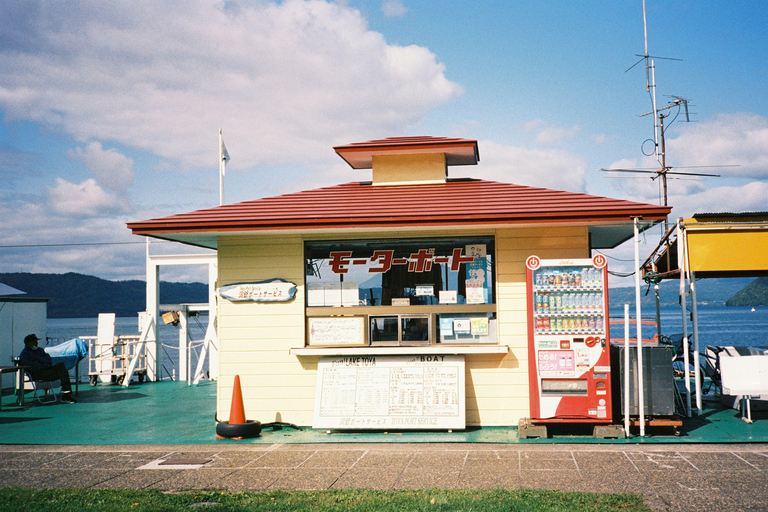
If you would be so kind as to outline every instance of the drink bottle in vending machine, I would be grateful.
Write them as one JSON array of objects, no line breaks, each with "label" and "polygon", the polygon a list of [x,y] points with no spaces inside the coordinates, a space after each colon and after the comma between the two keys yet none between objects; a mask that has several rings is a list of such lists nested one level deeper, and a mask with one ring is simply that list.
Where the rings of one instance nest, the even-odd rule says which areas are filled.
[{"label": "drink bottle in vending machine", "polygon": [[590,259],[542,259],[532,255],[526,260],[527,274],[530,406],[532,423],[612,423],[610,359],[608,323],[607,268],[605,256],[599,254]]}]

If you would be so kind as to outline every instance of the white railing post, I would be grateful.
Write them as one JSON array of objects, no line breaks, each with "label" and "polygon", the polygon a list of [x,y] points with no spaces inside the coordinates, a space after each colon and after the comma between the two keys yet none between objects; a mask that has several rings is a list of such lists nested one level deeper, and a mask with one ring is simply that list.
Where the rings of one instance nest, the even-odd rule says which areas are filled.
[{"label": "white railing post", "polygon": [[154,317],[150,312],[146,315],[148,317],[138,341],[136,344],[135,351],[126,371],[122,385],[125,387],[129,386],[134,372],[141,355],[142,350],[144,350],[146,355],[147,341],[150,333],[154,331],[155,325],[155,321]]}]

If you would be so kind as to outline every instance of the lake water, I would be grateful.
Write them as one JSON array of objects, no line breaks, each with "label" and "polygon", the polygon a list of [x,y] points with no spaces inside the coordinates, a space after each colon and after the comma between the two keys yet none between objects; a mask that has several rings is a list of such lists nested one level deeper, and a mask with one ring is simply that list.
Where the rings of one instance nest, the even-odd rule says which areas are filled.
[{"label": "lake water", "polygon": [[[722,307],[700,306],[698,310],[699,324],[699,341],[702,351],[707,345],[726,346],[768,346],[768,307],[757,307],[754,312],[750,307]],[[47,335],[51,338],[69,339],[82,336],[95,336],[97,332],[97,318],[76,318],[74,319],[47,319]],[[178,372],[178,328],[171,325],[159,325],[159,338],[164,349],[163,358],[168,361],[163,378],[168,378]],[[680,308],[666,308],[661,311],[662,333],[669,336],[682,332],[682,314]],[[138,335],[137,318],[116,318],[115,333],[118,335]],[[189,327],[193,340],[203,340],[208,316],[190,317]],[[612,326],[611,339],[623,339],[624,334],[622,323]],[[615,310],[610,311],[612,320],[623,321],[623,310]],[[648,338],[655,334],[655,328],[651,326],[644,326],[643,337]],[[643,317],[653,319],[656,313],[653,309],[643,310]],[[690,318],[688,316],[688,334],[692,333]],[[634,316],[634,308],[630,306],[630,316]],[[634,337],[634,323],[629,336]],[[197,359],[193,357],[193,369]]]},{"label": "lake water", "polygon": [[[68,340],[74,338],[86,336],[97,336],[98,318],[73,318],[53,319],[49,318],[46,323],[47,331],[47,337],[56,340]],[[158,336],[163,351],[161,357],[163,365],[161,372],[163,379],[175,379],[179,372],[179,328],[170,324],[166,325],[161,323],[158,330]],[[118,317],[115,321],[115,335],[140,335],[138,328],[138,317]],[[188,328],[192,340],[203,340],[208,322],[208,316],[204,314],[197,317],[189,317]],[[83,375],[88,373],[87,360],[83,360],[79,373]],[[197,364],[197,357],[193,355],[191,366],[193,373]],[[195,347],[198,353],[200,343],[196,343]],[[204,370],[208,370],[206,361]]]},{"label": "lake water", "polygon": [[[699,305],[697,309],[699,333],[699,342],[701,351],[708,345],[719,346],[768,346],[768,307],[757,307],[754,312],[751,307],[716,307]],[[662,334],[669,336],[674,334],[683,332],[682,327],[683,323],[681,308],[663,308],[661,312]],[[624,334],[623,325],[612,325],[611,338],[623,338]],[[655,334],[655,327],[643,326],[643,338],[648,338]],[[611,320],[623,320],[623,310],[611,310]],[[655,309],[645,309],[642,313],[644,319],[655,319]],[[692,325],[689,314],[687,320],[687,334],[692,335]],[[634,316],[634,306],[630,305],[630,317]],[[634,330],[631,330],[630,336],[634,337]]]}]

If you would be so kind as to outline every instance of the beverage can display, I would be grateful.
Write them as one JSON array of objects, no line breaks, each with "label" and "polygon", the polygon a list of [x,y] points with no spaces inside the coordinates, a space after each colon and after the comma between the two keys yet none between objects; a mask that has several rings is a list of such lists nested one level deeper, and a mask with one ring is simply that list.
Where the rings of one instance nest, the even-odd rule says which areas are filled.
[{"label": "beverage can display", "polygon": [[574,286],[578,287],[582,286],[582,272],[580,271],[574,274]]}]

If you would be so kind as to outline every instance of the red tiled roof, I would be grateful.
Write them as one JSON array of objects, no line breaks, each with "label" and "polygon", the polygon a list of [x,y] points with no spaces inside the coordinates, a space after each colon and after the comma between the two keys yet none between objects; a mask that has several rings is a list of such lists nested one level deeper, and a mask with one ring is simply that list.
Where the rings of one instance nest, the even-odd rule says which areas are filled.
[{"label": "red tiled roof", "polygon": [[425,227],[549,223],[608,224],[615,223],[630,224],[633,216],[652,221],[662,221],[672,208],[590,195],[472,179],[454,179],[444,183],[430,184],[377,186],[357,182],[227,205],[154,219],[129,223],[128,227],[135,234],[181,239],[170,235],[186,233],[211,234],[238,231],[290,230],[336,230],[354,228],[409,227]]},{"label": "red tiled roof", "polygon": [[333,148],[353,169],[368,169],[372,167],[372,155],[384,154],[441,153],[445,154],[447,165],[475,165],[479,159],[479,153],[477,141],[468,139],[424,136],[413,136],[409,137],[394,137],[354,143]]}]

